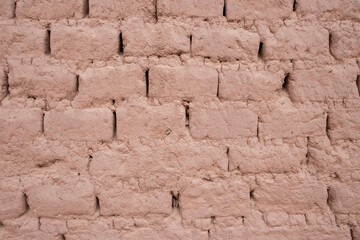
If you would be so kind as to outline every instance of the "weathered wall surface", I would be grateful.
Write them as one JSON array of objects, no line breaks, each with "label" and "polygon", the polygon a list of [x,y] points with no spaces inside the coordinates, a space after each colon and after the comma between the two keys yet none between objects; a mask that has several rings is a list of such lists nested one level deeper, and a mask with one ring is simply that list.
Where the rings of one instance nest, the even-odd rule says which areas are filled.
[{"label": "weathered wall surface", "polygon": [[360,0],[191,0],[1,0],[0,21],[0,239],[42,239],[47,240],[114,239],[360,239]]}]

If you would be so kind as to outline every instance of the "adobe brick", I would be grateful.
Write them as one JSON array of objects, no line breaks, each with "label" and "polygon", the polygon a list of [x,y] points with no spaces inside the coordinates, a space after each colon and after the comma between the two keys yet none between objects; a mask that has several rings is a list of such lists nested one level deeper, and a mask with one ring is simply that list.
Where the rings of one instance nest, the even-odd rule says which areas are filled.
[{"label": "adobe brick", "polygon": [[270,139],[281,138],[307,137],[312,136],[320,136],[325,135],[326,123],[326,115],[323,109],[306,105],[290,106],[284,105],[276,108],[267,113],[260,116],[259,129],[259,134],[260,138]]},{"label": "adobe brick", "polygon": [[293,10],[293,0],[284,0],[280,1],[274,0],[262,0],[261,2],[257,2],[250,0],[226,0],[226,16],[228,20],[245,20],[243,19],[249,20],[251,19],[273,21],[285,19],[291,15]]},{"label": "adobe brick", "polygon": [[328,31],[319,25],[315,24],[310,25],[286,26],[280,28],[275,32],[273,36],[266,36],[263,47],[263,58],[266,60],[279,60],[277,59],[286,60],[296,59],[299,60],[307,60],[316,59],[322,57],[329,57],[329,35]]},{"label": "adobe brick", "polygon": [[9,19],[14,17],[14,13],[15,1],[13,0],[8,0],[6,1],[2,1],[0,11],[0,19]]},{"label": "adobe brick", "polygon": [[212,181],[208,181],[200,179],[186,179],[181,183],[185,185],[180,191],[180,204],[182,216],[185,220],[204,218],[209,218],[213,216],[220,217],[230,216],[237,217],[246,216],[250,215],[250,199],[249,195],[250,189],[246,183],[239,179],[235,179],[229,182],[220,179]]},{"label": "adobe brick", "polygon": [[268,100],[275,96],[275,92],[281,88],[283,83],[284,76],[284,72],[280,71],[276,73],[274,73],[267,71],[261,71],[243,70],[239,71],[231,70],[223,70],[220,75],[219,94],[219,98],[227,100],[241,101],[248,100],[256,100],[254,101]]},{"label": "adobe brick", "polygon": [[157,0],[158,8],[158,16],[180,16],[203,17],[211,17],[222,16],[223,14],[224,0],[215,0],[211,1],[203,0],[187,0],[183,1],[169,0]]},{"label": "adobe brick", "polygon": [[90,103],[97,103],[109,100],[119,100],[144,96],[146,96],[145,71],[138,65],[133,64],[126,64],[128,65],[109,66],[98,68],[88,68],[82,73],[80,73],[79,80],[79,92],[76,100],[81,102]]},{"label": "adobe brick", "polygon": [[72,18],[79,19],[84,17],[84,5],[85,1],[79,0],[49,0],[45,1],[39,0],[21,0],[17,1],[16,10],[16,17],[19,18],[42,19],[53,20],[64,19],[68,19]]},{"label": "adobe brick", "polygon": [[57,217],[60,215],[94,215],[96,208],[96,201],[94,193],[94,189],[89,179],[81,176],[80,177],[76,174],[68,175],[63,177],[61,183],[57,183],[58,179],[58,176],[54,176],[48,175],[46,179],[41,179],[43,175],[26,178],[27,182],[26,193],[28,197],[28,202],[30,207],[30,211],[37,217]]},{"label": "adobe brick", "polygon": [[193,103],[195,104],[190,104],[190,133],[193,138],[200,139],[208,138],[213,139],[239,138],[252,137],[256,137],[257,131],[257,115],[250,111],[241,107],[234,103],[223,103],[206,106]]},{"label": "adobe brick", "polygon": [[63,140],[86,141],[103,141],[108,142],[112,140],[113,136],[113,113],[108,109],[96,108],[94,109],[72,109],[61,112],[53,110],[50,111],[45,114],[44,127],[46,138],[53,140]]},{"label": "adobe brick", "polygon": [[126,21],[122,27],[122,32],[124,47],[124,56],[149,56],[153,55],[157,56],[161,56],[174,54],[178,55],[189,52],[190,46],[189,34],[183,26],[172,23],[159,23],[155,24],[132,21]]},{"label": "adobe brick", "polygon": [[119,46],[119,32],[113,26],[96,26],[92,27],[84,26],[67,26],[59,24],[55,24],[51,29],[51,44],[50,42],[51,50],[51,55],[57,58],[70,59],[74,60],[79,59],[107,59],[118,54]]},{"label": "adobe brick", "polygon": [[0,143],[20,142],[25,141],[30,141],[34,140],[41,135],[42,117],[42,113],[40,109],[0,109],[0,130],[1,134]]},{"label": "adobe brick", "polygon": [[91,0],[89,6],[90,10],[88,15],[92,18],[108,18],[112,19],[116,18],[121,19],[133,17],[141,18],[146,20],[150,20],[154,19],[155,11],[155,6],[153,0],[124,0],[120,1],[116,0]]},{"label": "adobe brick", "polygon": [[168,136],[171,137],[176,137],[183,136],[186,130],[185,123],[185,111],[183,106],[179,104],[166,104],[159,106],[151,106],[146,104],[132,103],[131,104],[118,107],[116,111],[117,119],[117,139],[123,141],[141,139],[143,138],[148,139],[162,139]]},{"label": "adobe brick", "polygon": [[206,28],[202,27],[200,28],[196,28],[192,33],[192,54],[196,56],[200,56],[213,58],[225,61],[236,60],[242,60],[253,61],[257,60],[258,56],[258,50],[260,41],[260,37],[257,33],[253,33],[242,29],[238,29],[214,28]]},{"label": "adobe brick", "polygon": [[325,101],[328,99],[338,100],[359,98],[358,90],[356,84],[357,75],[359,71],[355,61],[340,65],[316,67],[310,69],[296,70],[290,75],[290,79],[288,89],[292,101],[299,102],[303,102],[308,100],[313,101]]},{"label": "adobe brick", "polygon": [[11,93],[11,97],[30,97],[28,96],[39,98],[58,99],[71,98],[75,96],[76,84],[76,78],[75,74],[71,73],[66,65],[56,64],[43,64],[41,65],[19,65],[11,66],[9,73],[9,90]]},{"label": "adobe brick", "polygon": [[231,171],[237,169],[242,173],[254,173],[269,172],[273,173],[296,172],[298,171],[302,163],[306,160],[305,157],[307,152],[306,143],[305,141],[297,143],[274,143],[268,142],[265,144],[254,139],[254,140],[249,143],[247,141],[237,142],[236,145],[230,145],[228,154],[229,160],[229,170]]},{"label": "adobe brick", "polygon": [[0,55],[2,59],[2,57],[15,58],[27,58],[43,56],[44,54],[46,34],[46,29],[37,25],[33,23],[23,23],[15,25],[7,24],[4,25],[0,24],[0,31],[3,37],[0,40]]},{"label": "adobe brick", "polygon": [[350,140],[360,139],[360,126],[359,122],[360,116],[360,108],[338,108],[335,110],[330,112],[329,114],[328,129],[328,133],[331,140],[352,139]]},{"label": "adobe brick", "polygon": [[186,99],[188,100],[210,98],[216,98],[218,81],[218,74],[216,70],[207,67],[199,66],[182,66],[178,67],[160,66],[155,66],[149,69],[149,96],[157,99],[174,100],[179,100]]},{"label": "adobe brick", "polygon": [[302,0],[297,2],[296,9],[296,13],[303,17],[306,17],[310,15],[315,15],[317,18],[325,20],[353,20],[355,21],[360,19],[360,6],[357,1],[339,0]]},{"label": "adobe brick", "polygon": [[260,211],[279,211],[286,212],[290,214],[303,214],[307,212],[311,212],[325,210],[327,206],[327,187],[322,183],[317,181],[316,178],[303,174],[280,174],[273,176],[268,175],[264,176],[257,176],[256,181],[259,185],[259,187],[254,189],[254,191],[252,195],[255,202]]}]

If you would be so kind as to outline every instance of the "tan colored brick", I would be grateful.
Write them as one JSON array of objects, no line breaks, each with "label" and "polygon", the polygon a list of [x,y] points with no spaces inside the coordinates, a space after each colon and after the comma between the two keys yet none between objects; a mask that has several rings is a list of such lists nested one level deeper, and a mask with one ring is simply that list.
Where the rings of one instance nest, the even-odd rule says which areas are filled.
[{"label": "tan colored brick", "polygon": [[283,211],[292,214],[302,214],[309,212],[325,210],[327,206],[326,204],[327,200],[327,187],[323,183],[319,182],[313,177],[311,177],[302,173],[303,174],[281,174],[273,176],[268,175],[264,176],[257,176],[256,181],[259,185],[259,187],[255,189],[252,195],[259,210],[264,211]]},{"label": "tan colored brick", "polygon": [[248,19],[265,20],[272,21],[281,20],[290,16],[292,12],[293,8],[293,0],[283,0],[279,1],[275,0],[264,0],[260,2],[255,2],[251,0],[226,0],[226,16],[228,20],[239,20]]},{"label": "tan colored brick", "polygon": [[17,65],[10,68],[9,75],[9,82],[11,97],[30,97],[54,99],[58,99],[71,98],[75,96],[76,86],[76,78],[75,74],[71,73],[66,65],[57,65],[43,64],[41,65]]},{"label": "tan colored brick", "polygon": [[25,141],[30,141],[35,140],[35,138],[41,135],[41,124],[42,114],[40,110],[38,109],[0,109],[0,130],[1,134],[0,143],[20,142]]},{"label": "tan colored brick", "polygon": [[212,1],[204,0],[185,0],[181,1],[173,0],[158,0],[158,12],[159,16],[184,16],[207,17],[214,17],[223,15],[223,8],[224,4],[223,0],[210,0]]},{"label": "tan colored brick", "polygon": [[45,47],[46,29],[31,23],[25,23],[16,25],[6,24],[0,24],[0,30],[1,34],[0,43],[0,53],[1,57],[22,58],[29,58],[44,55],[45,51]]},{"label": "tan colored brick", "polygon": [[172,197],[169,191],[162,191],[158,189],[152,191],[140,192],[134,191],[130,189],[123,188],[119,185],[118,187],[105,188],[101,188],[98,196],[100,204],[100,214],[106,216],[116,215],[123,216],[136,215],[159,214],[164,214],[168,215],[172,212],[171,205],[171,201]]},{"label": "tan colored brick", "polygon": [[312,107],[311,105],[307,105],[303,105],[293,106],[280,106],[267,113],[260,116],[259,130],[259,134],[260,138],[270,139],[281,138],[307,137],[312,136],[318,136],[325,135],[326,123],[326,115],[324,110],[320,108]]},{"label": "tan colored brick", "polygon": [[15,1],[13,0],[6,0],[8,1],[3,1],[1,2],[0,15],[0,19],[9,19],[14,17],[14,11]]},{"label": "tan colored brick", "polygon": [[14,142],[10,144],[0,144],[0,175],[4,177],[16,177],[20,175],[28,175],[37,170],[54,167],[71,167],[72,171],[83,172],[85,171],[88,163],[88,158],[89,152],[85,142],[71,142],[65,141],[61,142],[55,141],[49,141],[42,137],[35,140],[24,142]]},{"label": "tan colored brick", "polygon": [[114,66],[108,66],[100,68],[89,68],[80,74],[79,83],[79,91],[77,101],[94,104],[112,100],[120,100],[139,97],[146,96],[145,76],[145,72],[139,65],[131,64],[112,67]]},{"label": "tan colored brick", "polygon": [[193,138],[200,139],[208,138],[213,139],[239,138],[250,137],[255,137],[257,130],[257,115],[250,111],[232,103],[225,103],[223,104],[212,104],[208,106],[197,104],[190,104],[190,133]]},{"label": "tan colored brick", "polygon": [[120,237],[121,235],[121,239],[146,239],[150,236],[155,239],[166,239],[170,238],[181,239],[193,239],[194,235],[192,231],[191,230],[184,227],[180,224],[180,225],[175,223],[177,222],[173,220],[169,223],[169,226],[166,226],[164,230],[158,231],[156,229],[147,227],[148,228],[143,228],[137,229],[134,231],[122,231]]},{"label": "tan colored brick", "polygon": [[6,219],[15,218],[21,216],[22,214],[26,212],[25,198],[23,193],[17,190],[18,191],[4,191],[3,188],[0,194],[0,220],[2,221]]},{"label": "tan colored brick", "polygon": [[7,95],[8,87],[7,83],[8,85],[8,75],[1,67],[0,69],[0,87],[1,85],[0,92],[0,101],[2,101]]},{"label": "tan colored brick", "polygon": [[[159,146],[155,149],[138,146],[134,147],[130,153],[124,153],[120,146],[114,146],[112,151],[107,149],[93,153],[90,168],[90,173],[97,178],[117,177],[126,180],[137,178],[143,190],[152,189],[156,186],[168,185],[173,186],[170,175],[173,176],[179,175],[194,176],[199,172],[204,173],[221,173],[227,170],[228,162],[226,155],[226,149],[220,146],[190,141],[179,141],[177,145],[169,144],[163,144],[158,140],[152,140]],[[130,161],[127,159],[133,159]]]},{"label": "tan colored brick", "polygon": [[117,139],[122,141],[131,140],[131,141],[144,138],[145,139],[163,139],[167,137],[176,137],[183,136],[185,132],[185,110],[182,105],[174,104],[167,104],[159,106],[152,106],[144,104],[133,103],[119,107],[116,109],[117,119]]},{"label": "tan colored brick", "polygon": [[313,101],[324,101],[328,99],[332,99],[341,100],[346,99],[359,98],[358,91],[356,84],[357,75],[359,71],[355,62],[349,62],[349,63],[340,65],[319,67],[303,70],[296,70],[291,74],[288,89],[292,101],[304,102],[308,100]]},{"label": "tan colored brick", "polygon": [[299,60],[306,59],[314,59],[319,58],[322,56],[329,57],[329,35],[328,31],[319,25],[313,24],[314,25],[286,26],[282,27],[277,30],[274,35],[265,39],[263,47],[263,55],[264,59],[269,60],[277,59],[288,60],[295,59]]},{"label": "tan colored brick", "polygon": [[324,226],[319,225],[315,226],[306,227],[298,228],[292,228],[288,227],[278,228],[269,228],[261,230],[257,229],[255,230],[249,231],[245,234],[245,238],[250,240],[263,239],[278,239],[280,235],[283,239],[298,239],[317,240],[320,236],[324,239],[346,239],[350,237],[349,228],[342,226],[338,227],[335,225],[330,225]]},{"label": "tan colored brick", "polygon": [[261,143],[254,139],[254,140],[246,142],[247,141],[239,142],[235,145],[231,145],[229,149],[229,170],[231,171],[237,169],[242,173],[249,173],[270,172],[275,173],[292,172],[296,172],[299,170],[301,163],[305,161],[307,151],[306,147],[306,143],[304,140],[301,144],[289,143],[283,143],[273,142]]},{"label": "tan colored brick", "polygon": [[270,212],[265,214],[265,221],[267,224],[268,225],[272,227],[275,227],[287,225],[288,221],[289,221],[289,217],[287,213],[286,212],[282,212],[278,211],[280,212]]},{"label": "tan colored brick", "polygon": [[213,216],[219,217],[224,216],[232,216],[236,217],[247,216],[250,214],[250,208],[249,187],[242,180],[233,180],[229,182],[223,180],[209,181],[197,179],[187,179],[182,183],[186,185],[180,192],[180,205],[182,216],[185,219],[209,218]]},{"label": "tan colored brick", "polygon": [[354,173],[356,176],[358,161],[360,157],[360,140],[355,141],[349,140],[343,140],[340,142],[335,144],[330,141],[326,135],[321,137],[313,137],[309,138],[309,142],[308,146],[309,152],[309,164],[317,170],[317,171],[331,174],[336,173],[337,177],[350,176]]},{"label": "tan colored brick", "polygon": [[330,112],[329,117],[329,127],[328,132],[331,140],[352,139],[360,139],[360,126],[359,122],[360,116],[360,108],[339,108]]},{"label": "tan colored brick", "polygon": [[257,60],[258,56],[258,50],[260,39],[259,35],[242,29],[209,28],[196,28],[192,33],[192,54],[207,57],[218,59],[225,61],[236,60],[236,59],[243,60],[253,61]]},{"label": "tan colored brick", "polygon": [[53,110],[46,113],[45,116],[44,126],[46,138],[53,140],[63,140],[86,141],[103,141],[108,142],[112,140],[113,136],[113,113],[108,109],[102,109],[99,108],[95,109],[87,109],[81,110],[77,109],[73,109],[62,112],[58,112]]},{"label": "tan colored brick", "polygon": [[122,27],[122,35],[124,43],[124,55],[127,56],[152,56],[150,55],[161,56],[175,54],[180,54],[189,52],[190,46],[189,34],[184,27],[178,24],[170,23],[159,23],[155,24],[132,21],[126,21]]},{"label": "tan colored brick", "polygon": [[185,99],[190,100],[207,98],[212,99],[216,98],[218,81],[218,74],[216,70],[206,67],[189,66],[179,67],[155,66],[150,68],[149,75],[150,82],[149,83],[149,96],[159,99],[172,100],[180,100]]},{"label": "tan colored brick", "polygon": [[257,71],[245,70],[241,71],[229,70],[223,70],[220,76],[219,94],[219,98],[227,100],[256,100],[254,101],[268,100],[272,98],[277,90],[281,89],[283,83],[284,77],[284,72],[280,71],[274,74],[268,71]]},{"label": "tan colored brick", "polygon": [[92,27],[84,26],[67,26],[56,24],[51,28],[51,55],[57,58],[72,59],[107,59],[118,54],[119,48],[119,33],[113,26],[96,26]]},{"label": "tan colored brick", "polygon": [[341,60],[346,59],[358,57],[360,54],[360,49],[356,46],[360,46],[360,23],[350,23],[344,22],[346,23],[342,23],[331,31],[331,40],[330,51],[334,57]]},{"label": "tan colored brick", "polygon": [[51,218],[41,218],[40,221],[40,230],[48,233],[52,233],[56,235],[59,235],[64,234],[68,231],[65,220],[59,220]]},{"label": "tan colored brick", "polygon": [[360,201],[359,203],[360,195],[360,185],[358,182],[348,183],[335,182],[330,185],[329,191],[329,204],[332,211],[336,213],[347,214],[357,214],[360,210]]},{"label": "tan colored brick", "polygon": [[132,17],[142,18],[148,20],[154,19],[155,13],[155,8],[153,0],[124,0],[120,1],[114,0],[91,0],[89,5],[90,9],[90,14],[89,12],[91,18],[104,18],[117,19],[115,18],[122,19]]},{"label": "tan colored brick", "polygon": [[310,15],[314,15],[318,18],[322,19],[335,20],[345,19],[354,20],[358,20],[360,15],[360,6],[358,1],[338,0],[304,0],[300,1],[297,1],[296,10],[297,14],[299,14],[304,17]]},{"label": "tan colored brick", "polygon": [[88,178],[80,176],[76,173],[73,174],[61,175],[61,181],[58,174],[49,175],[45,178],[41,177],[44,175],[39,175],[26,178],[27,182],[26,191],[31,212],[36,216],[41,217],[56,217],[60,215],[94,215],[96,208],[96,201],[93,186]]},{"label": "tan colored brick", "polygon": [[18,0],[16,8],[16,17],[19,18],[42,19],[55,19],[72,18],[79,19],[84,17],[84,5],[85,1],[79,0],[50,0],[46,1],[36,0]]}]

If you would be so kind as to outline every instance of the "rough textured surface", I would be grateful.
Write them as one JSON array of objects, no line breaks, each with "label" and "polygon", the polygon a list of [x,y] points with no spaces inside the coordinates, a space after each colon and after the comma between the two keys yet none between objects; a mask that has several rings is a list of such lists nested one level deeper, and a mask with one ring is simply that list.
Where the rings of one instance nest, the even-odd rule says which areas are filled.
[{"label": "rough textured surface", "polygon": [[185,239],[314,240],[360,240],[360,0],[50,0],[0,0],[0,239],[21,240]]}]

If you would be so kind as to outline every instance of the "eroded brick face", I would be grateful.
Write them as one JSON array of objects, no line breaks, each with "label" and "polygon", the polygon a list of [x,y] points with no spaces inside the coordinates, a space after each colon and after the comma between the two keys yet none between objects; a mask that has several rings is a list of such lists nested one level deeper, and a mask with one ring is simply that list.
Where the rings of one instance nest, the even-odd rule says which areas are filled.
[{"label": "eroded brick face", "polygon": [[360,239],[360,0],[45,0],[3,0],[0,11],[0,239],[42,239],[46,240],[109,239],[321,239]]}]

